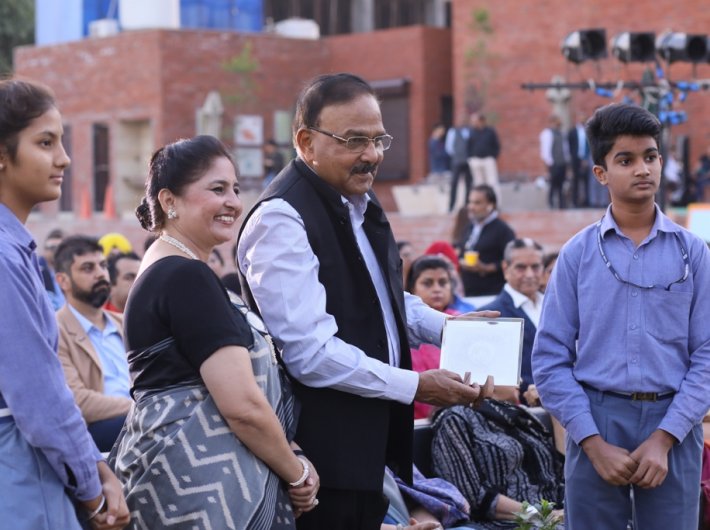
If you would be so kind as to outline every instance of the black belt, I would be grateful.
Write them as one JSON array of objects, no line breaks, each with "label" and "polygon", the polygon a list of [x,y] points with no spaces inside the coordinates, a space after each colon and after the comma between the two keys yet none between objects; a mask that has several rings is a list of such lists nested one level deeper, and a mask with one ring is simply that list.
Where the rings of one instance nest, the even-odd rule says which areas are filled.
[{"label": "black belt", "polygon": [[649,401],[653,402],[672,398],[677,392],[658,393],[654,392],[643,392],[623,393],[611,391],[599,390],[583,382],[578,382],[583,388],[591,390],[615,397],[635,401]]}]

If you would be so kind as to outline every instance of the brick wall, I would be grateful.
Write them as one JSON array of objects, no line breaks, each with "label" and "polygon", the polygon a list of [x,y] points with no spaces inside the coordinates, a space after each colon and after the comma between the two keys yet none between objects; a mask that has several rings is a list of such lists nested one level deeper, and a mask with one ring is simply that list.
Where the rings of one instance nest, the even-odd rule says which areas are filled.
[{"label": "brick wall", "polygon": [[[323,72],[352,71],[372,81],[406,77],[410,82],[410,112],[411,136],[409,163],[413,181],[421,180],[427,172],[426,142],[431,125],[440,119],[441,97],[451,95],[450,57],[450,31],[436,28],[408,27],[363,34],[344,35],[317,40],[290,39],[274,35],[195,30],[148,30],[125,32],[112,37],[86,40],[54,46],[17,48],[15,60],[17,74],[41,81],[53,88],[66,123],[71,125],[75,212],[80,210],[84,190],[90,190],[93,170],[92,125],[97,122],[106,123],[114,137],[120,120],[147,120],[152,126],[153,148],[195,133],[195,110],[203,104],[209,91],[218,90],[225,106],[223,140],[231,144],[231,128],[236,114],[260,114],[264,119],[264,137],[269,139],[274,133],[273,115],[276,110],[292,110],[297,95],[306,81]],[[251,46],[251,58],[259,65],[253,73],[243,76],[225,69],[224,64],[247,47]],[[383,185],[381,194],[386,208],[395,208],[388,185]],[[116,142],[111,141],[111,178],[116,179]],[[46,205],[42,210],[51,216],[57,212],[56,205]],[[245,90],[243,80],[248,77],[249,88]]]},{"label": "brick wall", "polygon": [[[657,35],[671,28],[675,31],[706,34],[710,32],[710,5],[696,0],[657,0],[639,3],[610,0],[538,0],[534,1],[506,0],[454,0],[452,4],[453,84],[457,111],[463,111],[467,82],[466,58],[481,40],[487,47],[487,53],[475,64],[485,73],[490,84],[485,107],[496,119],[503,146],[500,162],[501,171],[511,173],[526,173],[531,176],[545,174],[545,169],[538,155],[538,135],[551,111],[543,91],[528,92],[518,88],[524,82],[549,82],[553,75],[564,75],[568,81],[578,82],[592,78],[610,82],[619,80],[640,81],[643,68],[640,64],[624,64],[612,57],[599,62],[599,70],[590,62],[577,66],[565,61],[560,51],[560,44],[565,36],[574,30],[599,27],[606,28],[608,39],[623,31],[654,31]],[[673,134],[686,134],[692,137],[694,162],[710,142],[710,92],[692,93],[683,107],[691,118],[688,123],[672,129]],[[596,107],[612,101],[586,92],[572,93],[572,106],[587,115]],[[487,34],[471,29],[472,12],[484,9],[489,15],[492,32]],[[678,63],[671,65],[670,79],[688,80],[692,73],[689,65]],[[697,78],[710,78],[710,64],[700,64],[697,69]]]},{"label": "brick wall", "polygon": [[417,26],[384,30],[367,34],[368,38],[363,38],[363,34],[357,34],[334,36],[327,39],[331,55],[330,70],[335,71],[350,71],[371,80],[381,80],[404,78],[410,80],[410,146],[410,181],[415,182],[422,180],[428,172],[427,142],[431,128],[434,123],[441,120],[440,103],[442,96],[451,96],[451,63],[450,30]]}]

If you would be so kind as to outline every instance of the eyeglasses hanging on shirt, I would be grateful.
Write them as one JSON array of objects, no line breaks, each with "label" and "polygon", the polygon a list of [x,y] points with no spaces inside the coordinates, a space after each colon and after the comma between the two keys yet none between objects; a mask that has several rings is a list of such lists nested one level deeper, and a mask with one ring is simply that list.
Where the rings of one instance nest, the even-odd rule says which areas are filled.
[{"label": "eyeglasses hanging on shirt", "polygon": [[656,288],[662,289],[669,291],[674,284],[679,284],[685,282],[689,275],[689,257],[680,237],[677,232],[672,232],[679,245],[684,266],[683,274],[680,278],[670,283],[666,286],[656,284],[648,285],[640,285],[622,278],[610,262],[604,250],[603,240],[601,232],[601,220],[597,225],[598,229],[597,234],[597,241],[600,254],[606,266],[615,278],[620,282],[627,285],[641,289],[648,290]]}]

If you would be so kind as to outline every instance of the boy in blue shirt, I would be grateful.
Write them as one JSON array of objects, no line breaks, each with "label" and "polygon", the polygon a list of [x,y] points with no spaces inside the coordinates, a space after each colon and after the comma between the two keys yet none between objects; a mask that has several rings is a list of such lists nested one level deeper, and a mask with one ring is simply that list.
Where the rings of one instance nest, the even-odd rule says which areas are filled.
[{"label": "boy in blue shirt", "polygon": [[532,358],[534,380],[544,406],[567,428],[566,491],[566,529],[571,530],[624,529],[627,521],[633,518],[635,530],[698,528],[700,471],[703,435],[700,421],[710,406],[710,256],[705,242],[669,220],[653,201],[660,184],[662,161],[659,151],[660,122],[643,108],[625,104],[612,104],[599,109],[586,125],[597,180],[609,189],[611,204],[600,221],[576,234],[563,248],[547,289]]}]

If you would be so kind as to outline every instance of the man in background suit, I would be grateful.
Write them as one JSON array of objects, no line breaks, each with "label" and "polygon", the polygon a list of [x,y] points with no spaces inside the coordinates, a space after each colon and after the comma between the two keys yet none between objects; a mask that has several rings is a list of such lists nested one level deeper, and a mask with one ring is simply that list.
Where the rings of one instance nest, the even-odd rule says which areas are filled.
[{"label": "man in background suit", "polygon": [[122,426],[132,403],[129,392],[130,380],[123,339],[122,316],[102,309],[110,294],[110,286],[106,260],[101,247],[95,239],[84,236],[72,236],[65,239],[58,247],[55,256],[56,276],[66,298],[66,304],[56,313],[59,332],[58,354],[69,386],[99,450],[109,452]]},{"label": "man in background suit", "polygon": [[463,175],[465,187],[465,192],[464,197],[468,198],[473,182],[473,178],[468,161],[471,154],[471,129],[468,125],[465,117],[462,117],[460,125],[449,129],[445,138],[445,149],[450,158],[451,176],[451,182],[449,208],[449,212],[453,211],[456,205],[456,200],[459,180]]},{"label": "man in background suit", "polygon": [[531,353],[541,312],[543,297],[540,288],[543,271],[543,249],[538,243],[528,238],[512,239],[505,247],[502,268],[506,282],[500,294],[489,304],[480,309],[500,311],[502,317],[524,319],[524,329],[521,374],[522,381],[520,389],[521,397],[532,383]]},{"label": "man in background suit", "polygon": [[568,139],[571,170],[572,168],[571,199],[574,207],[582,207],[589,206],[588,189],[588,183],[591,174],[591,170],[589,162],[590,156],[590,152],[582,119],[580,120],[568,131]]}]

